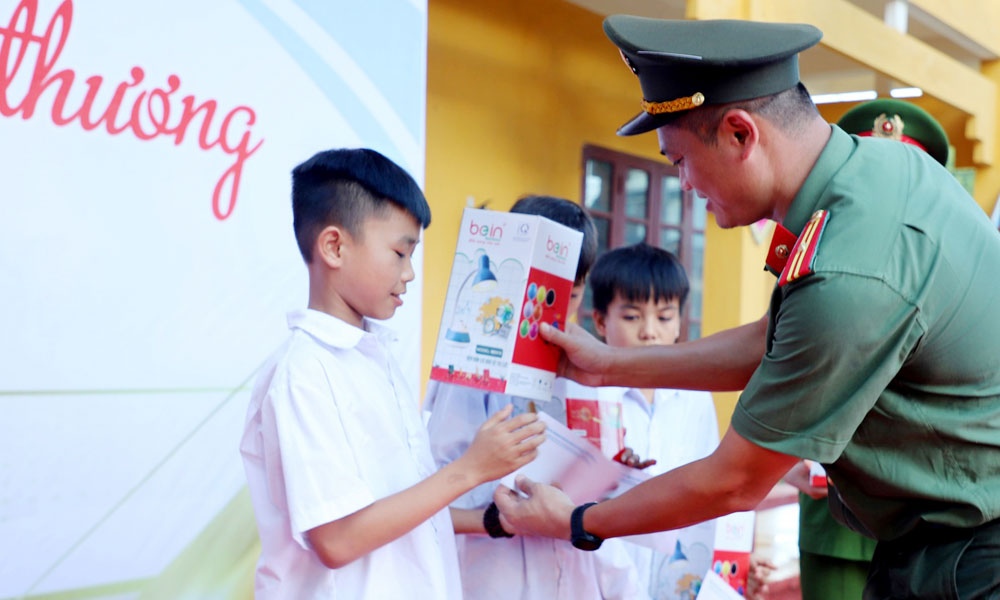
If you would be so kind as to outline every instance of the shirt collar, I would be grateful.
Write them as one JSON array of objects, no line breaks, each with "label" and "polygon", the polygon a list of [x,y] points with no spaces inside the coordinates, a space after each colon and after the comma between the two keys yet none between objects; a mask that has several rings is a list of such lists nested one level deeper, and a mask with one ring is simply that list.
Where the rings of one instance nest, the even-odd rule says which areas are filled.
[{"label": "shirt collar", "polygon": [[834,176],[855,150],[856,144],[855,140],[836,125],[831,125],[831,135],[825,147],[791,204],[787,214],[781,224],[794,234],[799,235],[816,209],[824,192]]},{"label": "shirt collar", "polygon": [[352,348],[358,345],[367,334],[374,336],[384,343],[396,341],[397,337],[393,330],[366,317],[363,321],[364,329],[356,327],[330,314],[311,309],[300,309],[288,313],[287,320],[290,329],[299,329],[330,346],[341,348]]}]

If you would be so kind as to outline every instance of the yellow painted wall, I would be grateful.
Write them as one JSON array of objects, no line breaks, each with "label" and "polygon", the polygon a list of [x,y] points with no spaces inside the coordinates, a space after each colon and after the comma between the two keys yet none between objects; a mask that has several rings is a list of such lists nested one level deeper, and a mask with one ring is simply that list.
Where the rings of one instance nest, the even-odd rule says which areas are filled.
[{"label": "yellow painted wall", "polygon": [[623,139],[615,135],[616,128],[639,110],[639,85],[604,35],[599,16],[559,0],[484,0],[480,1],[434,0],[429,3],[426,192],[433,211],[433,224],[426,234],[422,373],[428,374],[461,214],[468,200],[504,211],[522,194],[546,193],[579,201],[582,175],[582,147],[587,142],[650,158],[660,158],[653,134]]}]

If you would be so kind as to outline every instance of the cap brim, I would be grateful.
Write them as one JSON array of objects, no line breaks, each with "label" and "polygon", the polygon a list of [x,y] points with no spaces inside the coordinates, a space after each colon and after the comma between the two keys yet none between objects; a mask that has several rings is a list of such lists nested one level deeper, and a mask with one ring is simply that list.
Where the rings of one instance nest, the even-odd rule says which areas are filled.
[{"label": "cap brim", "polygon": [[645,112],[641,112],[621,126],[616,132],[618,136],[629,136],[636,135],[652,131],[672,121],[679,115],[675,113],[671,114],[651,115]]}]

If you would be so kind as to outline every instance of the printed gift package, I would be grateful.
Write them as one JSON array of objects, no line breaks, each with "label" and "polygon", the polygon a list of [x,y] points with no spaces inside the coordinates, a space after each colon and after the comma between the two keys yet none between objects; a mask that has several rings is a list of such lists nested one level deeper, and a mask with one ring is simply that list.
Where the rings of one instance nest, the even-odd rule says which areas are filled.
[{"label": "printed gift package", "polygon": [[715,542],[712,567],[712,571],[742,596],[745,595],[749,569],[749,560],[753,549],[755,514],[754,510],[734,513],[716,519]]},{"label": "printed gift package", "polygon": [[538,327],[544,322],[560,329],[565,327],[568,303],[575,276],[583,233],[539,216],[467,208],[463,215],[431,371],[431,379],[546,401],[550,400],[560,349],[542,340]]}]

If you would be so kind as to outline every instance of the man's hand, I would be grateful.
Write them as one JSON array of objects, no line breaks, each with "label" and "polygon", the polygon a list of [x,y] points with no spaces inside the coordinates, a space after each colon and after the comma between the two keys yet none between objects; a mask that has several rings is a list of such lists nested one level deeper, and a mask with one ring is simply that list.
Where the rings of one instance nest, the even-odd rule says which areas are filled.
[{"label": "man's hand", "polygon": [[519,535],[538,536],[570,540],[570,518],[575,505],[565,493],[555,487],[535,482],[519,474],[515,482],[516,486],[527,498],[500,484],[494,494],[494,500],[500,512],[500,522],[506,531]]},{"label": "man's hand", "polygon": [[546,323],[541,323],[541,332],[542,338],[563,348],[558,369],[558,374],[588,386],[600,386],[603,382],[603,376],[610,363],[613,351],[610,347],[598,340],[583,328],[573,323],[567,323],[565,332],[557,329]]},{"label": "man's hand", "polygon": [[508,420],[514,406],[509,404],[492,416],[481,426],[467,451],[457,461],[472,480],[482,483],[498,479],[516,470],[537,457],[537,448],[545,439],[545,426],[534,413],[524,413]]},{"label": "man's hand", "polygon": [[828,492],[827,486],[813,486],[810,482],[810,467],[807,460],[799,460],[788,472],[783,479],[798,490],[814,499],[827,498]]}]

